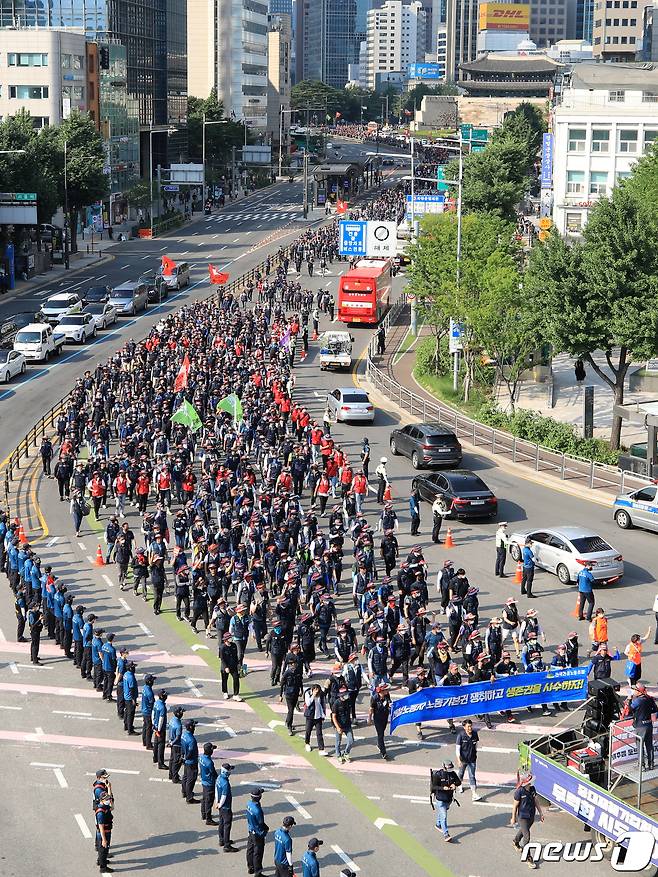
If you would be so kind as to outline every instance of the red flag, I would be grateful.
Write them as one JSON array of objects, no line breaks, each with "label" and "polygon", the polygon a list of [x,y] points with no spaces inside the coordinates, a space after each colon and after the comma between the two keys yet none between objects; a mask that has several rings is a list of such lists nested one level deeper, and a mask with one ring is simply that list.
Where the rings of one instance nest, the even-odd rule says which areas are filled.
[{"label": "red flag", "polygon": [[176,267],[176,263],[171,259],[167,256],[162,256],[162,276],[169,277],[173,275],[173,272]]},{"label": "red flag", "polygon": [[337,200],[336,207],[336,213],[341,214],[347,213],[348,205],[347,201]]},{"label": "red flag", "polygon": [[182,364],[174,383],[174,391],[178,392],[182,389],[187,388],[188,384],[188,378],[190,367],[190,363],[187,351],[184,356]]},{"label": "red flag", "polygon": [[211,263],[208,266],[210,281],[211,284],[223,285],[227,282],[229,278],[229,274],[225,272],[218,271]]},{"label": "red flag", "polygon": [[336,111],[335,114],[335,119],[338,120],[342,115],[340,112]]}]

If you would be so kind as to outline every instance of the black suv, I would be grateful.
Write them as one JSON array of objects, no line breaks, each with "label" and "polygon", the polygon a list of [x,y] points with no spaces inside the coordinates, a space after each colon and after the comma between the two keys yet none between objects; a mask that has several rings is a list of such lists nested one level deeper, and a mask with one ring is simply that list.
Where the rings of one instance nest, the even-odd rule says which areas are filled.
[{"label": "black suv", "polygon": [[438,423],[419,423],[408,425],[391,433],[390,440],[391,451],[394,455],[401,454],[411,458],[412,464],[415,469],[437,465],[453,467],[460,466],[462,459],[462,448],[453,430]]}]

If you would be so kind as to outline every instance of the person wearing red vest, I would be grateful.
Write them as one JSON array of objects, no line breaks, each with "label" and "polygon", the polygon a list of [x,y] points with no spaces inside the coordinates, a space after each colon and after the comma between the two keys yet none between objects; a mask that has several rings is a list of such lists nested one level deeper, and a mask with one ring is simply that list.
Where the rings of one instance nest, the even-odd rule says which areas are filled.
[{"label": "person wearing red vest", "polygon": [[331,488],[330,482],[326,474],[324,472],[318,481],[313,498],[313,503],[315,504],[316,499],[319,499],[321,516],[326,516],[326,507],[328,498]]},{"label": "person wearing red vest", "polygon": [[353,472],[347,461],[345,461],[340,473],[341,494],[343,498],[346,496],[350,489],[353,479]]},{"label": "person wearing red vest", "polygon": [[124,470],[120,470],[117,475],[113,484],[115,499],[115,503],[117,512],[121,518],[125,518],[125,504],[129,483],[127,476]]},{"label": "person wearing red vest", "polygon": [[95,472],[93,477],[89,484],[89,489],[92,499],[92,503],[96,519],[99,518],[100,509],[106,489],[105,483],[101,477],[99,472]]},{"label": "person wearing red vest", "polygon": [[143,514],[146,510],[150,491],[150,480],[146,472],[142,471],[138,477],[136,485],[136,490],[138,501],[138,511]]},{"label": "person wearing red vest", "polygon": [[161,503],[171,509],[171,476],[168,469],[164,467],[159,474],[157,483],[159,499]]},{"label": "person wearing red vest", "polygon": [[367,495],[368,487],[368,482],[362,470],[353,477],[351,488],[355,498],[357,513],[360,515],[362,511],[362,505]]}]

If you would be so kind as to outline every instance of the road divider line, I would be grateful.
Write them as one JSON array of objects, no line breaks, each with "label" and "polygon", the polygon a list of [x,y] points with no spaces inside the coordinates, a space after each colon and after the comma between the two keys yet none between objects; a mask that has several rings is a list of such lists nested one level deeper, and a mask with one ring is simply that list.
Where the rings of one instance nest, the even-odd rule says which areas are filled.
[{"label": "road divider line", "polygon": [[69,786],[67,781],[62,772],[61,768],[54,768],[53,772],[61,788],[68,788]]},{"label": "road divider line", "polygon": [[48,763],[34,762],[30,762],[30,766],[46,768],[53,769],[60,768],[60,769],[66,766],[63,764]]},{"label": "road divider line", "polygon": [[59,540],[60,537],[56,536],[52,538],[47,542],[47,547],[50,548],[54,546]]},{"label": "road divider line", "polygon": [[114,584],[110,578],[106,574],[102,574],[103,579],[109,587],[114,587]]},{"label": "road divider line", "polygon": [[331,845],[331,847],[334,852],[343,862],[349,869],[355,873],[357,873],[360,871],[360,867],[356,865],[352,859],[337,845]]},{"label": "road divider line", "polygon": [[12,674],[17,675],[19,674],[19,670],[16,663],[14,662],[10,662],[9,665],[10,671],[11,669]]},{"label": "road divider line", "polygon": [[93,713],[65,710],[52,710],[53,714],[68,715],[73,716],[86,717],[90,717]]},{"label": "road divider line", "polygon": [[132,612],[132,610],[128,603],[122,598],[118,598],[118,601],[125,610],[127,612]]},{"label": "road divider line", "polygon": [[82,834],[85,839],[91,839],[92,835],[81,813],[76,813],[74,817]]},{"label": "road divider line", "polygon": [[91,565],[94,565],[94,560],[90,555],[86,555],[86,558]]},{"label": "road divider line", "polygon": [[198,698],[202,697],[200,690],[196,687],[190,678],[185,678],[185,682],[194,696]]},{"label": "road divider line", "polygon": [[310,813],[298,802],[296,798],[291,795],[285,795],[286,800],[291,804],[300,815],[304,819],[309,820],[312,818]]},{"label": "road divider line", "polygon": [[0,627],[0,642],[7,642],[7,639],[2,629]]},{"label": "road divider line", "polygon": [[1,705],[0,706],[0,710],[21,711],[23,708],[19,706]]},{"label": "road divider line", "polygon": [[78,540],[78,544],[79,548],[83,551],[86,551],[86,547],[83,542],[79,541]]},{"label": "road divider line", "polygon": [[142,622],[138,622],[138,626],[141,628],[145,635],[149,637],[150,638],[154,638],[154,636],[148,628]]}]

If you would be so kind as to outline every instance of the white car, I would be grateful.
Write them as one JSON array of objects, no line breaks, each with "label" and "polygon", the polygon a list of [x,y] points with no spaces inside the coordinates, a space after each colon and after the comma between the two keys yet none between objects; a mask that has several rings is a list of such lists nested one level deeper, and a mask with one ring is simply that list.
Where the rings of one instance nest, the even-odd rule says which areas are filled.
[{"label": "white car", "polygon": [[585,528],[572,526],[562,526],[558,528],[544,528],[536,530],[511,533],[509,540],[509,549],[512,559],[518,562],[521,558],[526,538],[530,538],[536,566],[556,574],[562,584],[569,584],[577,581],[578,575],[587,563],[592,563],[592,576],[599,584],[609,584],[620,580],[624,572],[623,556],[598,534]]},{"label": "white car", "polygon": [[86,313],[91,314],[94,318],[97,329],[104,329],[117,322],[117,312],[115,306],[107,302],[92,302],[86,305],[82,313]]},{"label": "white car", "polygon": [[52,325],[57,325],[60,321],[62,317],[72,314],[79,313],[82,309],[82,302],[79,296],[75,293],[58,293],[46,299],[39,312],[39,319]]},{"label": "white car", "polygon": [[332,417],[337,422],[357,421],[373,423],[375,415],[375,409],[365,391],[352,386],[335,389],[327,395],[327,406]]},{"label": "white car", "polygon": [[24,354],[9,348],[2,347],[0,350],[0,382],[7,383],[15,376],[23,374],[26,369],[26,360]]},{"label": "white car", "polygon": [[91,313],[82,312],[80,313],[67,315],[62,318],[55,328],[55,331],[65,335],[66,341],[81,343],[85,343],[90,338],[96,337],[97,331],[97,326],[95,318]]}]

